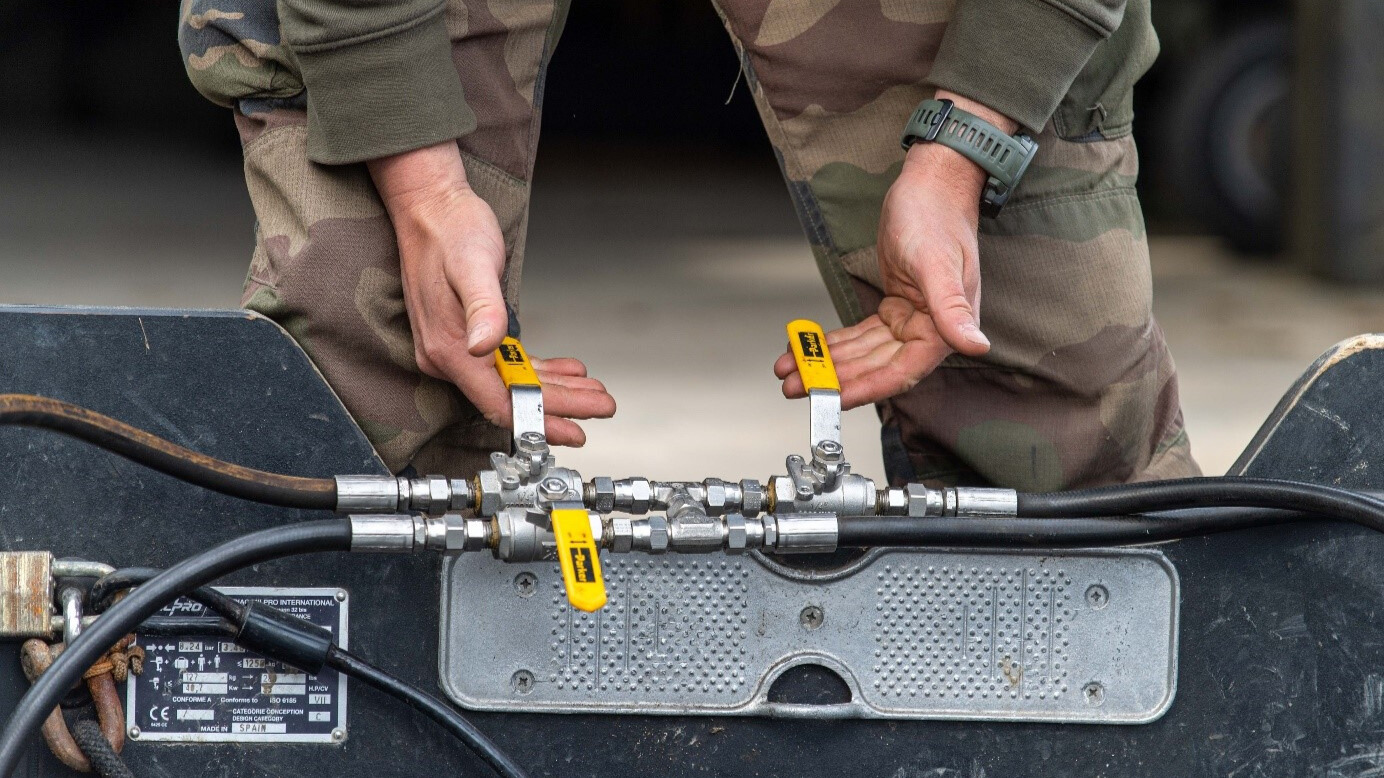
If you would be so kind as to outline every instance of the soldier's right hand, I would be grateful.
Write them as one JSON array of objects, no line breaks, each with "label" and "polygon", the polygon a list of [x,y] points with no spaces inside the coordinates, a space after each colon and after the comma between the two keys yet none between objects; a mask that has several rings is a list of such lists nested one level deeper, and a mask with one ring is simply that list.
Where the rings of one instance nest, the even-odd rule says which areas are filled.
[{"label": "soldier's right hand", "polygon": [[[512,423],[509,395],[495,370],[492,353],[508,330],[508,316],[500,285],[506,255],[502,232],[490,206],[469,187],[456,143],[450,141],[367,163],[394,226],[398,242],[402,286],[418,365],[424,373],[454,383],[490,422],[506,428]],[[546,433],[550,444],[579,446],[585,444],[586,434],[572,419],[608,418],[615,413],[615,402],[601,382],[587,376],[586,366],[576,359],[531,359],[543,385]]]},{"label": "soldier's right hand", "polygon": [[[884,400],[907,391],[938,367],[953,350],[942,338],[932,317],[916,308],[911,301],[898,297],[885,297],[874,314],[854,325],[825,333],[841,387],[842,408],[849,409]],[[792,354],[787,353],[779,357],[774,367],[775,375],[782,380],[782,394],[791,399],[805,397],[807,393]]]}]

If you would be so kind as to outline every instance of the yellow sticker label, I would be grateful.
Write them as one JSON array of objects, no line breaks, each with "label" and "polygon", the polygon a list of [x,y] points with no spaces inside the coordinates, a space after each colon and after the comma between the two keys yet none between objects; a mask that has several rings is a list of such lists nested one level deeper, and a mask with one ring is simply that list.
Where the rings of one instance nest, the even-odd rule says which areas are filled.
[{"label": "yellow sticker label", "polygon": [[589,514],[585,509],[554,509],[551,514],[551,522],[557,545],[559,561],[569,603],[577,610],[592,612],[606,605],[607,595],[602,574],[598,552],[591,530]]},{"label": "yellow sticker label", "polygon": [[540,382],[520,342],[514,338],[506,337],[495,351],[495,362],[499,373],[507,388],[517,385],[526,386],[541,386]]},{"label": "yellow sticker label", "polygon": [[787,325],[790,348],[806,390],[827,390],[840,391],[840,384],[828,348],[824,331],[817,323],[807,320],[795,320]]}]

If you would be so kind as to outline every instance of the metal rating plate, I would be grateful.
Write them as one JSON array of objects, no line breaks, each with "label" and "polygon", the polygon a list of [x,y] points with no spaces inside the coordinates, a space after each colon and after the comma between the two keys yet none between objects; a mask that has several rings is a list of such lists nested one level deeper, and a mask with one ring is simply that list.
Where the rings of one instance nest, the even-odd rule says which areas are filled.
[{"label": "metal rating plate", "polygon": [[[314,677],[239,647],[235,643],[206,637],[139,637],[137,642],[145,651],[144,672],[127,683],[127,732],[136,740],[204,743],[225,742],[340,743],[346,739],[346,680],[329,668]],[[346,645],[348,602],[344,590],[330,588],[218,587],[219,591],[243,602],[260,601],[331,630],[338,645]],[[159,615],[215,618],[201,604],[183,597],[159,611]]]},{"label": "metal rating plate", "polygon": [[[876,550],[846,568],[828,573],[795,571],[768,557],[602,555],[609,593],[608,605],[598,613],[582,614],[567,607],[557,563],[504,564],[484,554],[459,555],[444,567],[440,666],[444,690],[460,705],[478,710],[1046,721],[1135,724],[1155,720],[1170,707],[1175,691],[1179,597],[1177,573],[1160,552],[1148,550],[1025,552]],[[849,703],[818,706],[770,702],[768,689],[787,669],[808,663],[839,674],[852,693]]]}]

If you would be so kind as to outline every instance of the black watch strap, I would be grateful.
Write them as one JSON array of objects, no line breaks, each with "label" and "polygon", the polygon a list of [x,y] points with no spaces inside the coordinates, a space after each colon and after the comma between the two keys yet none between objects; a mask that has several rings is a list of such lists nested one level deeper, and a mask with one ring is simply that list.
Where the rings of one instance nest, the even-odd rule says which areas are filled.
[{"label": "black watch strap", "polygon": [[992,217],[998,214],[1027,169],[1039,145],[1024,132],[1010,137],[988,122],[955,106],[951,100],[930,99],[922,102],[912,115],[903,132],[902,145],[905,150],[919,142],[935,142],[957,151],[980,166],[989,175],[981,206],[983,215]]}]

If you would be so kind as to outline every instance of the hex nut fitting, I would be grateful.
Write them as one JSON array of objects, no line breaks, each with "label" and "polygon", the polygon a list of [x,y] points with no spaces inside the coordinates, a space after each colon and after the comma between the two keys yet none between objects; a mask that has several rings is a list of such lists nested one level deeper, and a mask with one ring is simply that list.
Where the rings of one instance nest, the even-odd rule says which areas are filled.
[{"label": "hex nut fitting", "polygon": [[610,550],[614,553],[627,553],[631,551],[633,546],[633,520],[627,517],[614,517],[609,520]]},{"label": "hex nut fitting", "polygon": [[940,490],[931,489],[921,484],[909,484],[905,487],[906,503],[906,515],[913,517],[934,517],[942,515],[941,494]]},{"label": "hex nut fitting", "polygon": [[749,518],[757,515],[764,509],[765,491],[763,484],[757,480],[747,479],[739,482],[742,493],[742,513]]},{"label": "hex nut fitting", "polygon": [[466,479],[457,478],[450,480],[450,511],[467,511],[475,508],[475,497],[472,482]]},{"label": "hex nut fitting", "polygon": [[[778,512],[790,512],[798,509],[799,497],[796,486],[792,478],[783,476],[776,476],[771,479],[769,487],[773,492],[775,507]],[[810,500],[811,495],[810,488],[806,499]]]},{"label": "hex nut fitting", "polygon": [[469,519],[458,516],[446,516],[439,520],[429,520],[443,525],[443,550],[452,552],[481,550],[490,547],[491,522],[483,519]]},{"label": "hex nut fitting", "polygon": [[653,516],[648,519],[650,553],[659,554],[665,553],[669,546],[669,531],[668,524],[665,518],[661,516]]},{"label": "hex nut fitting", "polygon": [[550,449],[545,439],[541,434],[534,432],[525,432],[519,436],[515,443],[517,452],[524,454],[545,454],[549,453]]},{"label": "hex nut fitting", "polygon": [[502,488],[499,474],[494,470],[485,470],[480,472],[478,476],[479,496],[477,512],[480,516],[494,516],[502,508]]},{"label": "hex nut fitting", "polygon": [[451,501],[451,485],[449,479],[444,476],[436,475],[429,475],[422,478],[414,479],[411,485],[411,495],[410,506],[412,510],[419,511],[429,516],[440,516],[448,511]]},{"label": "hex nut fitting", "polygon": [[909,497],[907,491],[901,488],[888,488],[879,494],[878,514],[883,515],[904,516],[909,515]]},{"label": "hex nut fitting", "polygon": [[745,517],[738,513],[730,513],[725,516],[726,536],[726,550],[731,554],[742,553],[747,549],[748,536]]},{"label": "hex nut fitting", "polygon": [[637,515],[647,514],[651,506],[653,498],[653,488],[651,483],[647,478],[627,478],[615,485],[620,501],[627,512]]},{"label": "hex nut fitting", "polygon": [[591,480],[594,496],[591,509],[602,514],[610,513],[614,510],[615,494],[614,479],[607,477],[596,477]]},{"label": "hex nut fitting", "polygon": [[704,505],[708,516],[719,517],[726,513],[728,502],[728,484],[720,479],[708,478],[703,483],[705,495]]}]

